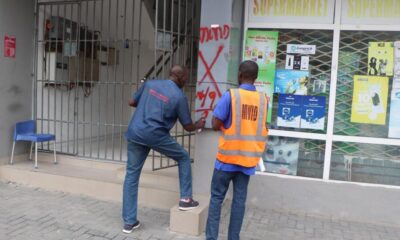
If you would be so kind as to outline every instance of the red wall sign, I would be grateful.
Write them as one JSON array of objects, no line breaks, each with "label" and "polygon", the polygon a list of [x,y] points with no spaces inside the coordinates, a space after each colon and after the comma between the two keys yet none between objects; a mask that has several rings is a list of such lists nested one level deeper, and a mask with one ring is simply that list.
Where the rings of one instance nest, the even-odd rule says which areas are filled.
[{"label": "red wall sign", "polygon": [[4,56],[6,57],[15,58],[16,54],[16,38],[13,36],[8,36],[6,35],[4,39]]}]

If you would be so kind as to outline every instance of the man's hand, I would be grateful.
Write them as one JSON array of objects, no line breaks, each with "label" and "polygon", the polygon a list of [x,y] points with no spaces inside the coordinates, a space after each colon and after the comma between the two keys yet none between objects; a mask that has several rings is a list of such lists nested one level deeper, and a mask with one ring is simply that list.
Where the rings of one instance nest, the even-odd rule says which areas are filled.
[{"label": "man's hand", "polygon": [[205,124],[205,122],[206,122],[204,118],[201,118],[201,119],[197,121],[197,122],[193,124],[193,123],[188,125],[184,125],[183,128],[187,131],[191,132],[196,130],[204,128]]},{"label": "man's hand", "polygon": [[137,107],[137,102],[131,99],[129,101],[129,106],[133,107]]},{"label": "man's hand", "polygon": [[196,122],[195,125],[196,130],[201,129],[203,129],[205,125],[206,122],[205,118],[202,118]]}]

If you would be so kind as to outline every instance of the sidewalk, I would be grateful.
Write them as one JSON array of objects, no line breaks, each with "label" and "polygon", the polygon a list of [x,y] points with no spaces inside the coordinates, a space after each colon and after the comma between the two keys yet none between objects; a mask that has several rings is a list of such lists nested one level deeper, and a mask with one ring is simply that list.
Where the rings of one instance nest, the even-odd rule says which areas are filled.
[{"label": "sidewalk", "polygon": [[[120,204],[101,201],[85,197],[72,195],[59,192],[49,192],[39,189],[35,189],[13,184],[0,183],[0,240],[38,240],[47,239],[51,240],[64,239],[129,240],[149,240],[204,239],[204,235],[196,238],[170,232],[168,228],[169,224],[169,212],[146,208],[139,208],[139,218],[143,226],[138,230],[130,234],[121,233],[121,222],[120,218],[121,208]],[[266,211],[250,207],[247,211],[242,231],[242,240],[258,239],[267,240],[381,240],[400,240],[400,226],[397,228],[388,226],[368,224],[330,219],[317,218],[305,215],[274,211]],[[229,216],[228,209],[224,207],[220,239],[226,239],[227,223]]]}]

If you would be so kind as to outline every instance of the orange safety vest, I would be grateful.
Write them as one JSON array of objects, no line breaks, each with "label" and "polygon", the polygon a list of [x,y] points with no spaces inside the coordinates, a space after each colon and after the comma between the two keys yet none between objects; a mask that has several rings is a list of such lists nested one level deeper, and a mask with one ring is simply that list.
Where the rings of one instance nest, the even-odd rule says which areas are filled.
[{"label": "orange safety vest", "polygon": [[222,135],[219,139],[217,158],[220,162],[238,165],[246,167],[255,167],[258,163],[265,148],[268,131],[265,125],[267,118],[267,107],[268,101],[265,94],[254,91],[249,91],[241,89],[230,89],[231,98],[232,124],[228,129],[222,128]]}]

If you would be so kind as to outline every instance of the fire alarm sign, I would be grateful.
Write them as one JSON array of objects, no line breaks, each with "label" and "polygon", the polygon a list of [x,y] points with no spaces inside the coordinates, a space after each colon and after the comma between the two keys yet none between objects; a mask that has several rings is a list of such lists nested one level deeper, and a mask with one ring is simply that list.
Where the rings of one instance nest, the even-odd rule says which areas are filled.
[{"label": "fire alarm sign", "polygon": [[6,35],[4,39],[4,56],[6,57],[15,58],[16,54],[16,38],[13,36],[8,36]]}]

